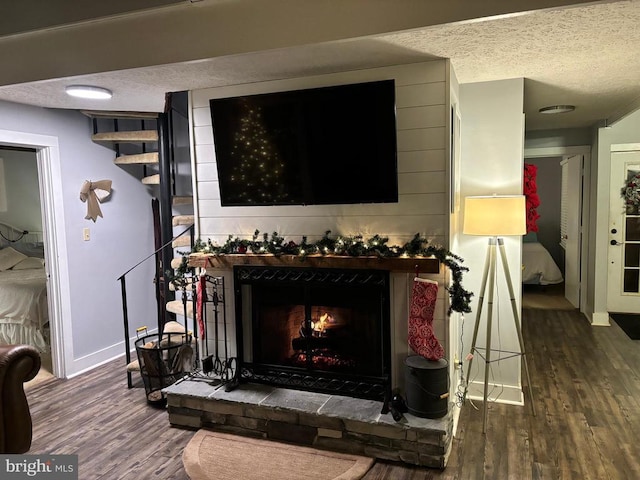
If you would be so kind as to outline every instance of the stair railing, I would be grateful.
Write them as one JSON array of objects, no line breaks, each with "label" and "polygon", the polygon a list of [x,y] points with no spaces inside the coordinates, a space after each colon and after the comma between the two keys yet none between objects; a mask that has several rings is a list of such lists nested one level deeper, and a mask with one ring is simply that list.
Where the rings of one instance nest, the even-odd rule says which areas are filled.
[{"label": "stair railing", "polygon": [[[116,279],[120,282],[123,311],[126,365],[128,366],[131,362],[131,352],[129,332],[129,323],[126,284],[126,275],[148,260],[153,257],[158,261],[158,255],[162,252],[177,239],[188,233],[191,235],[191,249],[194,245],[195,224],[191,224],[188,228],[170,240],[134,265]],[[164,276],[164,271],[160,272],[156,269],[155,279],[156,299],[160,298],[161,279],[160,274]],[[163,330],[162,317],[158,314],[158,334],[161,335]],[[133,388],[131,373],[127,368],[127,382],[128,388]],[[170,267],[170,263],[168,266],[163,263],[163,270]]]}]

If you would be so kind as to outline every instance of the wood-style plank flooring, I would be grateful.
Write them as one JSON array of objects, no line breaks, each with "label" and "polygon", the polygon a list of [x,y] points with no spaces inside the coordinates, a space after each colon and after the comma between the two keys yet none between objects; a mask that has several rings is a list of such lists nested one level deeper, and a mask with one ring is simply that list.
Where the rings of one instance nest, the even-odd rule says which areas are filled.
[{"label": "wood-style plank flooring", "polygon": [[[367,473],[364,480],[427,480],[431,479],[488,480],[566,479],[597,480],[640,479],[640,341],[630,340],[614,322],[611,327],[591,327],[585,318],[574,311],[524,310],[523,328],[529,359],[537,416],[531,416],[530,408],[491,403],[489,407],[487,433],[482,435],[482,413],[467,403],[462,409],[459,426],[447,468],[443,471],[379,462]],[[29,389],[27,393],[34,421],[32,453],[77,454],[79,458],[79,478],[83,480],[98,479],[187,479],[181,460],[181,452],[195,432],[169,427],[166,412],[146,405],[142,388],[127,390],[122,360],[108,364],[70,380],[53,380]]]}]

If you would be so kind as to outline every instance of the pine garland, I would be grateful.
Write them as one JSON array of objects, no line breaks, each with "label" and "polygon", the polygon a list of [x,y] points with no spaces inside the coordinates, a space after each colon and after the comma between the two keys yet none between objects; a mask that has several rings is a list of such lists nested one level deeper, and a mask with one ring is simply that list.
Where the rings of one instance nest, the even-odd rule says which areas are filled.
[{"label": "pine garland", "polygon": [[454,311],[462,313],[470,312],[470,300],[473,294],[462,287],[463,274],[469,269],[461,265],[463,259],[441,246],[430,245],[428,241],[417,233],[412,240],[401,246],[388,246],[388,238],[376,235],[364,240],[363,235],[331,237],[331,231],[327,230],[321,239],[314,243],[309,243],[304,235],[300,243],[286,240],[275,231],[269,236],[266,232],[261,236],[257,229],[251,240],[230,236],[222,246],[214,245],[209,238],[206,243],[198,239],[192,251],[217,255],[249,253],[253,254],[294,255],[303,259],[309,255],[331,255],[356,257],[367,256],[375,256],[381,258],[408,257],[434,257],[446,266],[452,272],[452,284],[447,288],[450,298],[449,315]]}]

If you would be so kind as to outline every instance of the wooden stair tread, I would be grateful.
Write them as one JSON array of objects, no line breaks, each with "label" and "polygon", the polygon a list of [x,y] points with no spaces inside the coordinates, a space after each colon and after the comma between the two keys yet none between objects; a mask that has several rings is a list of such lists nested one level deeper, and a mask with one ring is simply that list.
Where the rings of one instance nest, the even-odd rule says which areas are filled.
[{"label": "wooden stair tread", "polygon": [[183,235],[183,236],[176,239],[172,242],[172,246],[173,248],[182,247],[191,247],[191,239],[189,235]]},{"label": "wooden stair tread", "polygon": [[92,135],[92,141],[99,143],[137,143],[158,142],[158,134],[156,130],[139,130],[137,131],[100,132]]},{"label": "wooden stair tread", "polygon": [[122,155],[116,158],[114,163],[119,165],[126,164],[157,164],[159,161],[159,157],[158,152],[149,152],[145,153],[129,155]]},{"label": "wooden stair tread", "polygon": [[183,205],[192,205],[193,203],[193,197],[191,196],[175,196],[173,197],[172,198],[172,203],[174,206]]},{"label": "wooden stair tread", "polygon": [[140,371],[140,367],[139,362],[137,359],[132,361],[127,365],[126,370],[129,372],[133,372]]},{"label": "wooden stair tread", "polygon": [[[183,280],[186,285],[187,285],[187,289],[191,289],[196,280],[196,277],[185,277]],[[181,288],[177,288],[173,282],[169,282],[169,290],[172,291],[179,291],[183,290]]]},{"label": "wooden stair tread", "polygon": [[[166,303],[166,310],[171,313],[182,316],[184,316],[184,309],[182,300],[174,300]],[[187,315],[192,318],[193,315],[193,306],[191,301],[188,301],[186,306],[187,308]]]},{"label": "wooden stair tread", "polygon": [[194,222],[194,215],[175,215],[172,219],[172,226],[187,225],[192,225]]},{"label": "wooden stair tread", "polygon": [[139,112],[117,111],[110,111],[88,110],[81,110],[81,113],[91,118],[118,119],[157,119],[159,114],[160,113],[154,112]]},{"label": "wooden stair tread", "polygon": [[142,178],[142,183],[146,185],[159,185],[160,183],[160,175],[158,174],[154,174],[156,175],[153,175]]},{"label": "wooden stair tread", "polygon": [[171,259],[171,265],[170,263],[172,269],[176,269],[180,267],[182,263],[183,259],[183,257],[179,257]]}]

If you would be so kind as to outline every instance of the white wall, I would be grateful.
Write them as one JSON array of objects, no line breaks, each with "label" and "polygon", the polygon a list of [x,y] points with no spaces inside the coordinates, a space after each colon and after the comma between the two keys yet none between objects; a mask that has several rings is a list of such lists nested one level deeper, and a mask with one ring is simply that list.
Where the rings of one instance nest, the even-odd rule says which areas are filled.
[{"label": "white wall", "polygon": [[611,126],[598,129],[593,151],[592,162],[592,171],[598,174],[592,175],[591,204],[595,206],[590,212],[590,222],[589,241],[590,245],[595,245],[594,253],[590,259],[592,263],[589,267],[589,271],[594,273],[589,276],[588,295],[588,309],[593,312],[592,317],[592,323],[605,325],[609,323],[607,308],[607,258],[608,252],[610,168],[611,144],[640,143],[640,109]]},{"label": "white wall", "polygon": [[[57,138],[59,165],[52,165],[54,191],[52,196],[53,208],[56,212],[57,225],[63,244],[56,247],[67,257],[58,259],[62,266],[61,297],[63,318],[59,319],[64,329],[66,375],[70,376],[124,353],[122,314],[119,284],[116,280],[126,269],[153,251],[153,226],[149,194],[140,181],[113,164],[114,152],[91,141],[90,120],[79,112],[46,109],[0,101],[0,139],[18,138],[22,132]],[[153,262],[128,280],[132,327],[142,324],[155,325],[155,309],[153,287]],[[114,189],[110,200],[101,206],[104,217],[95,222],[84,219],[87,206],[79,200],[79,192],[84,180],[95,180],[112,179]],[[90,227],[91,241],[83,241],[82,230]]]},{"label": "white wall", "polygon": [[[403,244],[418,233],[446,246],[448,242],[449,214],[447,168],[448,61],[436,61],[425,63],[339,73],[321,76],[192,91],[194,152],[196,157],[198,226],[200,238],[223,243],[229,235],[250,238],[256,229],[269,234],[274,231],[297,242],[306,234],[310,242],[318,240],[326,230],[345,235],[362,234],[366,237],[375,234],[389,236],[389,244]],[[395,204],[259,207],[221,207],[219,196],[209,102],[213,98],[379,80],[395,78],[396,86],[399,183],[399,202]],[[406,341],[407,305],[413,274],[392,274],[392,315],[397,325],[393,341],[394,379],[401,378],[401,364],[407,353]],[[437,337],[446,342],[447,334],[445,290],[441,286],[434,325]],[[227,320],[233,328],[233,304],[227,303]],[[231,289],[232,279],[227,271],[226,286]],[[445,277],[434,275],[442,283]]]},{"label": "white wall", "polygon": [[592,131],[588,128],[573,128],[569,129],[539,130],[526,132],[525,143],[525,149],[542,148],[590,145],[592,140]]},{"label": "white wall", "polygon": [[[462,115],[461,201],[462,209],[461,222],[464,214],[464,197],[473,195],[522,194],[523,170],[524,116],[523,111],[523,79],[499,81],[460,85],[460,103]],[[471,269],[465,276],[465,287],[475,293],[472,303],[472,313],[466,315],[463,339],[467,355],[470,349],[480,290],[488,239],[484,237],[467,236],[460,233],[458,237],[459,253],[465,260],[465,265]],[[492,331],[492,350],[520,351],[509,300],[507,285],[499,263],[497,288],[500,295],[494,306],[494,321]],[[499,397],[497,401],[521,403],[520,357],[493,363],[491,384],[495,386],[490,397]],[[517,310],[521,311],[521,237],[506,237],[504,243],[516,298]],[[476,354],[470,377],[469,397],[482,399],[482,387],[484,380],[484,361]],[[476,347],[486,346],[486,308],[488,300],[486,297]]]},{"label": "white wall", "polygon": [[4,166],[4,185],[0,184],[0,188],[5,188],[4,193],[6,197],[6,211],[0,210],[0,222],[4,222],[23,230],[42,232],[42,225],[36,156],[34,152],[10,150],[4,150],[0,149],[0,156],[3,160]]}]

